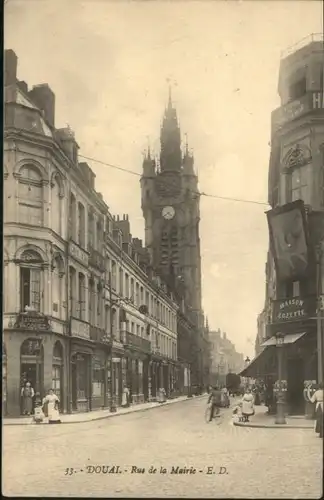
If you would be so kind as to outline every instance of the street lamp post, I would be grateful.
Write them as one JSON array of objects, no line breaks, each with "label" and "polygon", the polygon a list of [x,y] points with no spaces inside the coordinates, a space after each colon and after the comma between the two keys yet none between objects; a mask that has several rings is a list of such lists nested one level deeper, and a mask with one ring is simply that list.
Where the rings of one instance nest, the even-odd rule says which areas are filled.
[{"label": "street lamp post", "polygon": [[[110,402],[110,412],[113,413],[117,411],[114,390],[115,392],[114,381],[113,358],[113,320],[112,307],[113,303],[112,298],[112,288],[111,271],[109,271],[109,291],[110,313],[110,339],[111,343],[110,350],[110,391],[111,395]],[[115,304],[116,300],[114,303]]]},{"label": "street lamp post", "polygon": [[278,362],[278,381],[277,404],[277,411],[275,420],[275,424],[286,424],[285,413],[285,407],[284,394],[282,384],[283,359],[283,354],[284,336],[280,331],[276,335],[277,358]]}]

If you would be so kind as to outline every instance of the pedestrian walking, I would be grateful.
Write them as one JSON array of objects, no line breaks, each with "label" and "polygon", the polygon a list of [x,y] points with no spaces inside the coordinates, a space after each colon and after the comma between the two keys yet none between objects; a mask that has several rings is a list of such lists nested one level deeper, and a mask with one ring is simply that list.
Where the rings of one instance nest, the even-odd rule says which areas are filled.
[{"label": "pedestrian walking", "polygon": [[316,416],[315,433],[319,434],[319,438],[323,438],[323,383],[320,383],[315,393],[311,396],[310,391],[310,387],[308,387],[308,397],[311,403],[316,403],[316,410],[315,408]]},{"label": "pedestrian walking", "polygon": [[208,398],[207,405],[211,404],[210,413],[210,417],[209,422],[210,420],[211,422],[214,417],[216,412],[219,413],[219,409],[222,405],[222,395],[221,391],[218,386],[214,386]]},{"label": "pedestrian walking", "polygon": [[130,392],[127,386],[123,390],[122,398],[122,402],[121,406],[124,408],[126,408],[130,406]]},{"label": "pedestrian walking", "polygon": [[225,387],[223,387],[221,391],[222,393],[222,403],[225,408],[228,408],[230,405],[229,393],[227,388]]},{"label": "pedestrian walking", "polygon": [[21,391],[22,403],[22,411],[23,415],[31,415],[33,408],[33,400],[35,393],[33,387],[32,387],[30,382],[26,382],[24,387],[23,387]]},{"label": "pedestrian walking", "polygon": [[254,410],[254,400],[253,395],[250,389],[251,388],[247,388],[241,402],[242,402],[242,413],[245,422],[249,422],[249,418],[250,416],[254,415],[255,411]]},{"label": "pedestrian walking", "polygon": [[43,408],[45,405],[46,409],[44,412],[45,416],[47,413],[49,421],[49,424],[60,423],[61,423],[59,412],[59,403],[60,403],[59,399],[54,392],[52,388],[48,392],[47,396],[43,399]]}]

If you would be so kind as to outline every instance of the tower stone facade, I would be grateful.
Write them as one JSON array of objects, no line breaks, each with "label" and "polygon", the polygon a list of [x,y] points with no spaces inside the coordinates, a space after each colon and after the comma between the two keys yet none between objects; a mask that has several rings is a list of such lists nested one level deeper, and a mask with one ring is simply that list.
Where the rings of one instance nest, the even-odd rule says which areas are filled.
[{"label": "tower stone facade", "polygon": [[142,207],[145,223],[145,242],[150,253],[153,266],[172,288],[176,289],[183,302],[192,322],[199,327],[203,328],[203,317],[201,305],[201,264],[199,226],[200,217],[199,204],[198,178],[194,170],[194,161],[186,146],[184,154],[181,149],[181,137],[179,124],[176,111],[172,104],[170,95],[168,105],[165,111],[160,135],[161,149],[159,162],[151,158],[150,150],[146,154],[143,164],[143,174],[141,179]]}]

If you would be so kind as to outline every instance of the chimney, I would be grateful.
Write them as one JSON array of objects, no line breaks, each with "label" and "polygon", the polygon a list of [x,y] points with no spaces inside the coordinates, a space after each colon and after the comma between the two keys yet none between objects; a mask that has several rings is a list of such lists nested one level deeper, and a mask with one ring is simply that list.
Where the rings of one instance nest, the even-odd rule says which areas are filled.
[{"label": "chimney", "polygon": [[12,85],[10,84],[15,84],[17,80],[17,67],[18,59],[15,53],[12,49],[7,49],[9,50],[5,50],[5,56],[4,54],[5,64],[5,86]]},{"label": "chimney", "polygon": [[28,86],[26,82],[24,81],[19,81],[18,80],[17,85],[19,88],[24,94],[28,95]]},{"label": "chimney", "polygon": [[55,95],[47,84],[35,85],[29,93],[29,95],[38,108],[42,110],[44,114],[44,117],[48,124],[54,128],[55,124]]},{"label": "chimney", "polygon": [[78,151],[79,147],[76,142],[74,132],[68,127],[59,129],[55,132],[62,149],[65,153],[74,164],[78,164]]}]

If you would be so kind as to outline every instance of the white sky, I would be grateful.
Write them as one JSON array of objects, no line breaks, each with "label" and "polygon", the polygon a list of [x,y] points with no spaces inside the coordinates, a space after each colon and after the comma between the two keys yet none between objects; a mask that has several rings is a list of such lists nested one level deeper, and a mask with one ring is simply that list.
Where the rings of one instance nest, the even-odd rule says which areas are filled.
[{"label": "white sky", "polygon": [[[277,86],[280,52],[310,34],[322,32],[322,1],[199,1],[154,1],[130,2],[97,0],[7,0],[5,7],[5,47],[14,49],[19,59],[18,77],[31,85],[47,82],[56,94],[56,127],[63,127],[68,123],[75,132],[82,154],[141,172],[142,152],[147,146],[148,136],[152,147],[158,152],[160,123],[168,95],[168,78],[173,84],[173,96],[178,112],[182,134],[188,133],[189,146],[193,149],[202,192],[266,202],[271,110],[278,106]],[[245,355],[253,356],[258,314],[264,303],[264,271],[268,241],[265,206],[223,201],[203,197],[201,203],[201,240],[203,283],[203,305],[212,329],[221,328]],[[133,236],[143,237],[144,224],[140,206],[139,178],[89,162],[96,174],[96,186],[114,214],[129,213]]]}]

